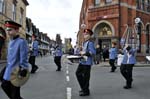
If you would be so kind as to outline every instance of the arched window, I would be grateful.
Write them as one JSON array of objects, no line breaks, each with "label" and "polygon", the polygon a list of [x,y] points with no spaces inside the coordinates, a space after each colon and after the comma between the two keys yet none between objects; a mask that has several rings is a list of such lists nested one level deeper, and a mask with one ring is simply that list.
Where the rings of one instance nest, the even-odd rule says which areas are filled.
[{"label": "arched window", "polygon": [[105,23],[101,23],[100,26],[100,28],[99,37],[106,36],[112,36],[112,31],[109,25]]}]

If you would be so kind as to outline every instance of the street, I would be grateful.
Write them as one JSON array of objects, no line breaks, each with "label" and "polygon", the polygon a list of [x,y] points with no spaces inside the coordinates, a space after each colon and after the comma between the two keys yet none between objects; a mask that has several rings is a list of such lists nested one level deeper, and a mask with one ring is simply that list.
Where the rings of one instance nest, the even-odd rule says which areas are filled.
[{"label": "street", "polygon": [[[144,67],[134,67],[133,74],[133,88],[129,90],[125,89],[123,89],[124,84],[125,86],[125,81],[122,76],[121,77],[119,66],[117,69],[115,73],[110,73],[110,68],[107,66],[93,65],[91,72],[90,88],[91,94],[90,96],[83,97],[79,96],[79,91],[80,89],[77,81],[75,76],[75,72],[78,64],[73,64],[69,63],[69,65],[67,60],[63,58],[62,61],[62,71],[58,72],[57,70],[56,72],[56,66],[53,61],[53,57],[48,55],[44,57],[39,57],[36,59],[36,63],[39,67],[39,69],[36,74],[31,74],[31,76],[29,80],[21,89],[21,94],[24,99],[84,99],[82,98],[91,99],[149,99],[150,95],[150,66]],[[4,93],[0,87],[0,99],[8,99],[6,95]]]}]

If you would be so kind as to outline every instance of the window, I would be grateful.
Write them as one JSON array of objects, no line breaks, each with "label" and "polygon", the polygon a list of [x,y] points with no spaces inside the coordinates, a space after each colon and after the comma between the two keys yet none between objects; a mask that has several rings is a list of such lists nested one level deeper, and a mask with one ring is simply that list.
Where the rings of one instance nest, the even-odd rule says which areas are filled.
[{"label": "window", "polygon": [[0,12],[3,13],[5,12],[5,4],[4,0],[0,0]]},{"label": "window", "polygon": [[108,4],[112,3],[112,0],[105,0],[105,3]]},{"label": "window", "polygon": [[146,1],[142,0],[141,7],[142,10],[145,10],[145,2]]},{"label": "window", "polygon": [[20,24],[23,25],[23,16],[24,12],[23,8],[20,8]]},{"label": "window", "polygon": [[0,0],[0,12],[2,12],[3,6],[3,0]]},{"label": "window", "polygon": [[95,5],[99,5],[100,4],[100,0],[95,0],[94,3]]},{"label": "window", "polygon": [[12,18],[15,22],[16,20],[16,4],[13,3],[12,8]]},{"label": "window", "polygon": [[106,36],[112,36],[112,32],[111,28],[108,24],[104,23],[102,23],[101,22],[100,27],[99,37]]},{"label": "window", "polygon": [[5,13],[6,13],[6,4],[7,3],[3,2],[3,8],[2,12]]},{"label": "window", "polygon": [[140,1],[138,0],[136,0],[137,9],[140,9]]},{"label": "window", "polygon": [[150,0],[136,0],[136,8],[140,10],[150,12]]},{"label": "window", "polygon": [[150,0],[147,0],[147,4],[146,2],[147,6],[146,9],[147,7],[147,12],[150,12]]}]

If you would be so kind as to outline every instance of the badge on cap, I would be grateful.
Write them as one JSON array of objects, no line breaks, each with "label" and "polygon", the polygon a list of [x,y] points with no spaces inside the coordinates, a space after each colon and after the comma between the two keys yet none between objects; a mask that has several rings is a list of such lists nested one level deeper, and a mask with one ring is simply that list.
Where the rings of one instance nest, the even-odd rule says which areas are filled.
[{"label": "badge on cap", "polygon": [[6,20],[4,25],[6,26],[4,27],[16,28],[17,30],[20,26],[21,28],[21,25],[15,22],[10,20]]}]

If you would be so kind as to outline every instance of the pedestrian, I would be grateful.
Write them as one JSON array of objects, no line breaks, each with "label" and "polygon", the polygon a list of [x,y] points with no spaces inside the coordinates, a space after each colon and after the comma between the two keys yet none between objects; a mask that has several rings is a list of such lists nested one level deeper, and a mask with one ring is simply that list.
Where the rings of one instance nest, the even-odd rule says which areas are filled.
[{"label": "pedestrian", "polygon": [[101,52],[99,44],[98,46],[97,44],[96,49],[95,62],[95,64],[99,64],[100,60],[100,56]]},{"label": "pedestrian", "polygon": [[123,51],[124,56],[121,64],[120,71],[122,75],[125,79],[126,81],[126,85],[122,88],[126,89],[130,89],[132,86],[133,79],[132,76],[133,67],[136,62],[135,55],[135,54],[137,50],[135,48],[131,48],[133,47],[126,45],[128,46],[124,48]]},{"label": "pedestrian", "polygon": [[106,60],[106,58],[110,57],[109,56],[108,46],[107,48],[105,44],[102,51],[104,63]]},{"label": "pedestrian", "polygon": [[82,51],[80,51],[80,55],[84,57],[86,56],[88,58],[82,59],[81,60],[79,63],[78,67],[76,71],[76,76],[81,89],[81,91],[79,91],[79,96],[89,96],[90,94],[89,85],[90,85],[89,81],[90,83],[90,75],[91,67],[93,63],[93,58],[92,56],[96,54],[96,49],[95,51],[94,43],[90,40],[93,33],[90,29],[85,29],[83,34],[84,38],[85,41],[83,42]]},{"label": "pedestrian", "polygon": [[3,90],[9,98],[10,99],[23,99],[20,94],[20,88],[22,87],[15,86],[12,84],[11,79],[11,73],[13,72],[14,68],[19,67],[20,69],[20,71],[19,76],[21,77],[25,77],[27,75],[28,63],[27,59],[28,57],[28,48],[27,43],[25,39],[19,37],[19,29],[21,26],[21,25],[13,21],[7,20],[6,22],[5,20],[6,33],[9,35],[10,39],[8,46],[7,63],[6,68],[4,72],[3,79],[1,86]]},{"label": "pedestrian", "polygon": [[76,46],[75,44],[74,49],[74,55],[79,55],[80,49],[77,44]]},{"label": "pedestrian", "polygon": [[114,42],[112,42],[112,46],[109,51],[109,63],[111,67],[111,71],[109,72],[115,72],[115,71],[117,67],[115,65],[115,60],[116,62],[118,52],[116,47],[116,43]]},{"label": "pedestrian", "polygon": [[32,35],[32,40],[31,49],[30,53],[29,62],[30,63],[32,68],[31,69],[31,73],[35,73],[37,71],[38,67],[35,63],[36,57],[37,56],[38,56],[39,49],[38,48],[39,43],[38,42],[35,35]]},{"label": "pedestrian", "polygon": [[62,47],[61,46],[57,44],[55,48],[54,57],[54,61],[57,66],[56,72],[57,71],[61,71],[62,66],[61,65],[61,58],[63,54],[62,49]]}]

